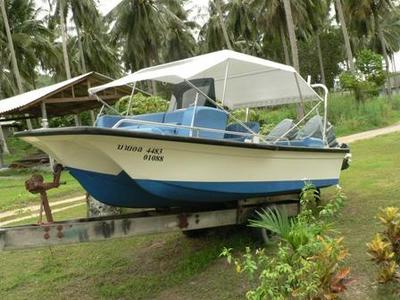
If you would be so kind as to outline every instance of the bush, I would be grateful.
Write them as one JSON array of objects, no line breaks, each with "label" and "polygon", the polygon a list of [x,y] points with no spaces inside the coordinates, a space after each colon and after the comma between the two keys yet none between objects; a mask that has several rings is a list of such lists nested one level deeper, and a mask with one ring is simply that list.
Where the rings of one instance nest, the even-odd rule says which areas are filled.
[{"label": "bush", "polygon": [[[138,93],[133,96],[132,101],[131,108],[129,114],[137,115],[141,114],[150,113],[163,112],[167,110],[169,105],[169,102],[158,96],[145,96],[140,93]],[[129,102],[132,96],[125,96],[120,99],[115,105],[117,111],[124,115],[127,113]]]},{"label": "bush", "polygon": [[342,267],[343,261],[347,255],[347,251],[343,246],[341,237],[332,237],[329,233],[332,226],[332,220],[338,213],[344,202],[344,196],[339,187],[335,197],[322,207],[317,204],[318,197],[314,187],[306,184],[301,197],[301,212],[295,219],[289,219],[285,213],[277,209],[269,209],[259,214],[260,219],[251,222],[251,226],[264,228],[279,235],[280,239],[276,255],[272,256],[267,255],[264,248],[253,251],[247,247],[241,259],[232,256],[232,249],[224,249],[221,255],[226,256],[229,263],[234,263],[237,272],[247,274],[252,280],[256,279],[257,287],[245,293],[248,299],[334,299],[339,293],[344,291],[348,282],[349,268]]},{"label": "bush", "polygon": [[343,87],[353,90],[354,93],[357,100],[360,102],[364,101],[367,95],[378,96],[380,88],[384,85],[385,79],[385,73],[383,69],[382,56],[371,51],[372,50],[364,49],[359,54],[356,59],[356,65],[355,63],[356,70],[355,74],[349,71],[343,72],[340,76],[340,81]]},{"label": "bush", "polygon": [[378,282],[385,283],[393,280],[399,277],[398,271],[400,260],[400,209],[395,207],[387,207],[386,209],[381,209],[378,215],[381,224],[385,226],[385,230],[381,233],[377,233],[374,237],[371,242],[367,244],[368,249],[368,253],[373,261],[377,264],[379,269],[378,274]]}]

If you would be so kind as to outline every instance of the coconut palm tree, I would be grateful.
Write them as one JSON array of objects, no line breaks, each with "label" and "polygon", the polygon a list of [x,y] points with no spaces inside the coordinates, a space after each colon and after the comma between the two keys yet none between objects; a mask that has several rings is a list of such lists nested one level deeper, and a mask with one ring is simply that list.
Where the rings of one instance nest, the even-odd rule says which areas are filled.
[{"label": "coconut palm tree", "polygon": [[348,64],[350,71],[354,73],[355,71],[354,63],[353,58],[353,53],[351,47],[350,40],[347,28],[344,14],[342,5],[341,0],[335,0],[335,2],[336,14],[339,20],[342,31],[345,44],[345,49],[346,51]]},{"label": "coconut palm tree", "polygon": [[213,0],[215,1],[211,1],[211,2],[214,6],[218,15],[218,19],[220,23],[220,26],[222,30],[224,39],[227,47],[229,48],[227,49],[233,50],[233,49],[227,30],[225,23],[225,19],[224,18],[222,5],[221,0]]},{"label": "coconut palm tree", "polygon": [[[115,22],[112,31],[112,37],[118,48],[122,49],[122,60],[127,70],[136,70],[145,67],[149,67],[160,62],[163,58],[167,59],[170,54],[166,54],[163,50],[164,46],[171,47],[172,40],[178,41],[181,37],[187,45],[191,43],[190,38],[187,34],[189,29],[188,25],[180,12],[177,12],[177,7],[182,7],[185,1],[181,0],[162,0],[158,1],[146,0],[123,0],[107,16],[109,20]],[[180,49],[185,55],[189,54],[193,51],[192,46],[185,46],[179,45]],[[151,87],[154,93],[157,89],[154,80]],[[169,40],[166,44],[164,40]]]},{"label": "coconut palm tree", "polygon": [[15,78],[17,84],[18,90],[20,94],[24,92],[22,81],[19,70],[18,64],[14,47],[14,43],[12,37],[9,23],[7,13],[6,11],[5,0],[0,0],[0,5],[1,13],[7,38],[8,44],[8,48],[10,53],[12,65],[12,67]]},{"label": "coconut palm tree", "polygon": [[214,5],[210,3],[209,8],[208,6],[209,16],[208,22],[204,24],[199,33],[199,44],[200,52],[205,53],[220,50],[225,48],[228,42],[225,40],[223,31],[221,27],[221,23],[219,17],[219,15]]}]

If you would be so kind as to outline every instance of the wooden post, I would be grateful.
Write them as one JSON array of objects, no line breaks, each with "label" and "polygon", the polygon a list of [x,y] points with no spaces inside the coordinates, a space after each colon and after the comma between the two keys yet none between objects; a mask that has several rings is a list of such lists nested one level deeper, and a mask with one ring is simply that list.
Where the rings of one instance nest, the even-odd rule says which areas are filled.
[{"label": "wooden post", "polygon": [[80,119],[78,114],[74,114],[74,119],[75,125],[76,127],[80,126]]},{"label": "wooden post", "polygon": [[[46,104],[43,100],[41,104],[42,122],[42,128],[49,128],[48,118],[47,115]],[[50,169],[53,170],[54,164],[54,160],[49,154],[49,157]],[[46,213],[47,215],[47,210]]]},{"label": "wooden post", "polygon": [[47,128],[49,127],[46,108],[46,103],[43,101],[42,101],[41,105],[42,121],[41,119],[42,123],[41,121],[42,124],[42,128]]},{"label": "wooden post", "polygon": [[95,126],[96,120],[96,119],[95,115],[94,110],[90,110],[90,115],[92,123],[92,126]]},{"label": "wooden post", "polygon": [[2,128],[1,123],[0,125],[0,168],[1,168],[6,165],[4,165],[3,155],[5,154],[9,154],[9,151],[7,145]]}]

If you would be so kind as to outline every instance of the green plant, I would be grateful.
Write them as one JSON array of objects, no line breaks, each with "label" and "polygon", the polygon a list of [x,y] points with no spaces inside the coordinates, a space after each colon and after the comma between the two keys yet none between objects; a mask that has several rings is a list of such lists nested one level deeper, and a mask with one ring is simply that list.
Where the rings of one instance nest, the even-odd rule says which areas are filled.
[{"label": "green plant", "polygon": [[[162,112],[167,110],[169,105],[168,101],[167,101],[162,98],[158,96],[146,96],[140,93],[136,93],[132,98],[131,106],[129,112],[129,114],[137,115],[141,114],[150,113]],[[116,110],[122,114],[126,114],[127,112],[131,96],[125,96],[120,99],[115,105]]]},{"label": "green plant", "polygon": [[258,249],[254,251],[247,247],[241,258],[235,258],[232,253],[232,249],[224,249],[221,255],[227,257],[228,263],[234,263],[237,272],[246,274],[252,279],[257,278],[257,286],[246,293],[247,299],[335,299],[339,293],[344,291],[349,281],[348,277],[350,269],[341,267],[348,252],[343,245],[341,237],[330,237],[328,223],[334,215],[338,213],[343,204],[344,196],[340,188],[332,199],[324,206],[319,205],[319,195],[312,185],[306,184],[301,195],[301,212],[296,218],[290,219],[285,212],[275,208],[265,210],[258,214],[260,219],[251,221],[250,226],[264,228],[279,235],[280,240],[276,254],[272,256],[267,254],[264,249]]},{"label": "green plant", "polygon": [[393,280],[398,277],[398,273],[400,258],[400,209],[396,207],[387,207],[386,209],[381,209],[377,216],[381,224],[385,226],[383,233],[377,233],[370,243],[367,243],[368,250],[367,251],[371,258],[379,267],[378,280],[381,283],[385,283]]},{"label": "green plant", "polygon": [[382,56],[373,52],[373,51],[367,49],[363,49],[357,57],[355,67],[356,65],[356,71],[352,73],[353,72],[348,71],[344,72],[340,75],[340,79],[341,83],[344,88],[348,88],[353,90],[356,98],[360,103],[365,100],[366,95],[371,95],[376,96],[379,94],[379,90],[383,85],[385,81],[386,76],[384,71],[382,61]]}]

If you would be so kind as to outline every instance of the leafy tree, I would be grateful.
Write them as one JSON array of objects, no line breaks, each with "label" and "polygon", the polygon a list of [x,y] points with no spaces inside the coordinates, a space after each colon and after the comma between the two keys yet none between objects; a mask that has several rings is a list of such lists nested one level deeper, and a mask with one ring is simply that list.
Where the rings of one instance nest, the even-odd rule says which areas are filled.
[{"label": "leafy tree", "polygon": [[[323,58],[323,62],[325,77],[325,82],[328,88],[333,88],[334,80],[342,71],[338,62],[346,61],[346,55],[344,49],[336,46],[341,44],[343,39],[342,34],[339,28],[333,28],[331,27],[326,29],[319,34],[321,49],[321,55]],[[317,59],[318,55],[318,50],[316,46],[316,37],[315,35],[300,41],[299,46],[300,61],[302,62],[302,73],[305,75],[311,75],[313,83],[315,81],[322,82],[321,68]]]},{"label": "leafy tree", "polygon": [[373,51],[367,49],[363,49],[358,55],[356,61],[356,68],[354,73],[349,72],[345,72],[341,74],[340,79],[342,84],[344,88],[348,88],[353,90],[355,94],[356,99],[360,102],[364,100],[366,95],[378,95],[380,89],[383,85],[386,77],[383,69],[382,56],[373,52]]},{"label": "leafy tree", "polygon": [[344,42],[345,42],[345,48],[347,57],[347,61],[350,71],[353,72],[355,71],[353,59],[353,53],[350,42],[350,38],[349,36],[345,18],[342,4],[341,0],[335,0],[336,15],[339,21],[342,30]]},{"label": "leafy tree", "polygon": [[[44,67],[49,59],[54,59],[56,53],[51,42],[52,35],[51,31],[47,29],[43,21],[38,19],[39,10],[35,8],[34,2],[30,0],[16,0],[3,2],[5,10],[7,11],[9,28],[15,53],[15,61],[18,65],[18,71],[12,65],[12,51],[6,46],[8,42],[3,25],[5,18],[0,23],[0,58],[1,64],[0,68],[2,80],[0,86],[0,90],[4,97],[11,96],[19,92],[20,93],[31,87],[36,87],[36,83],[37,75],[36,68],[40,65]],[[12,74],[18,78],[20,73],[21,79],[21,86],[12,78]]]}]

